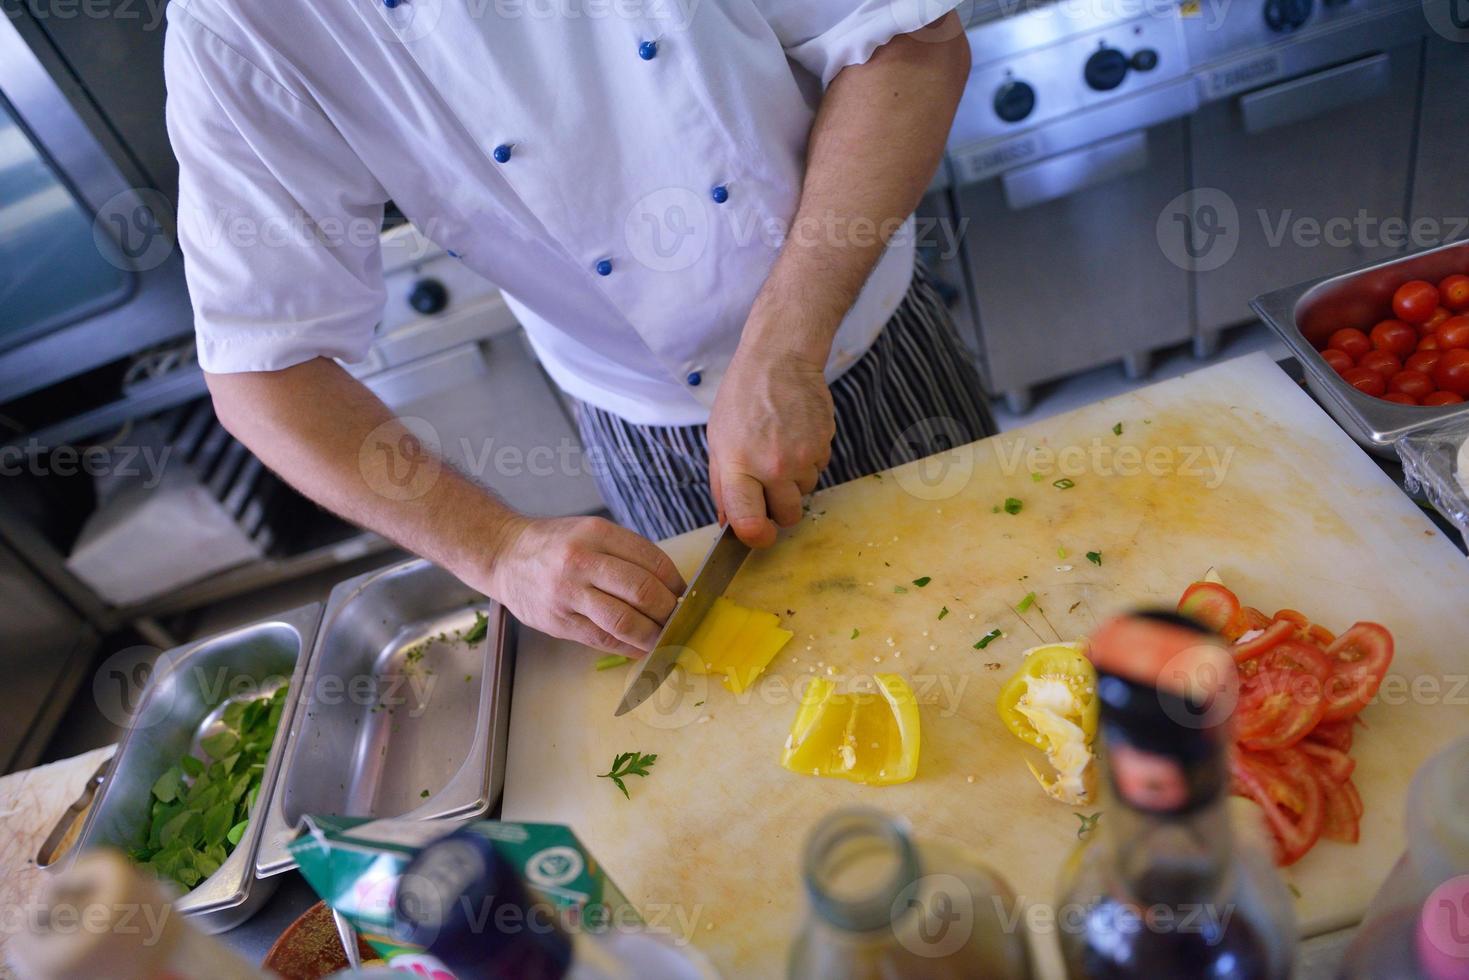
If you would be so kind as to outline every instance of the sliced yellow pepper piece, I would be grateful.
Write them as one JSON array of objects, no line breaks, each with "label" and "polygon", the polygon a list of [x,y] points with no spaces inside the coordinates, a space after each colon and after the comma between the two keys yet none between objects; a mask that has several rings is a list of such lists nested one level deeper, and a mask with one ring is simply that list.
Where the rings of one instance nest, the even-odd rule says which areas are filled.
[{"label": "sliced yellow pepper piece", "polygon": [[779,627],[778,617],[773,614],[740,606],[725,597],[718,597],[689,639],[686,652],[680,657],[680,662],[690,673],[701,674],[715,673],[724,675],[723,686],[735,693],[743,691],[760,675],[793,634]]},{"label": "sliced yellow pepper piece", "polygon": [[834,682],[823,678],[813,679],[804,693],[780,763],[797,774],[835,777],[872,785],[888,785],[910,781],[916,774],[921,741],[918,707],[912,691],[900,675],[880,674],[874,676],[876,692],[840,692]]},{"label": "sliced yellow pepper piece", "polygon": [[1046,644],[1026,652],[1022,665],[1001,690],[997,706],[1003,722],[1018,738],[1043,751],[1057,775],[1049,779],[1033,762],[1026,763],[1049,796],[1072,805],[1090,801],[1095,780],[1091,746],[1096,732],[1099,708],[1095,691],[1097,673],[1085,654],[1085,643]]}]

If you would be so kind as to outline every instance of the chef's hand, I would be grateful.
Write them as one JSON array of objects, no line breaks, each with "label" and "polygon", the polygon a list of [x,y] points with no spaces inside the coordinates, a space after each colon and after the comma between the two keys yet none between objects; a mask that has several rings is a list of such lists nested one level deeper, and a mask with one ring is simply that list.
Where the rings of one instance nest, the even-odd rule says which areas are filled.
[{"label": "chef's hand", "polygon": [[834,403],[823,375],[822,364],[759,345],[741,344],[720,384],[708,427],[711,490],[721,522],[727,521],[741,540],[755,548],[774,544],[777,525],[788,528],[802,517],[802,495],[812,492],[829,461],[835,429]]},{"label": "chef's hand", "polygon": [[516,516],[505,530],[481,589],[501,602],[520,622],[542,631],[614,653],[638,656],[651,649],[663,624],[671,614],[685,584],[671,559],[652,542],[610,521],[595,517],[531,518]]}]

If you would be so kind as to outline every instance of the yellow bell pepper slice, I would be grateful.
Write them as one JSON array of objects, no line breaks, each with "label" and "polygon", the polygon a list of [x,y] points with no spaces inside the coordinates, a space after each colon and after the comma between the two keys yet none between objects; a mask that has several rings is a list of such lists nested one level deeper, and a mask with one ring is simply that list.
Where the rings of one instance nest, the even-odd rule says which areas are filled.
[{"label": "yellow bell pepper slice", "polygon": [[780,763],[797,774],[840,778],[871,785],[888,785],[907,782],[916,776],[921,740],[918,706],[912,691],[900,675],[880,674],[874,676],[876,692],[840,692],[834,682],[823,678],[813,679],[804,693]]},{"label": "yellow bell pepper slice", "polygon": [[742,692],[760,675],[793,634],[779,627],[778,617],[773,614],[740,606],[725,597],[718,597],[689,639],[685,653],[680,656],[680,662],[688,672],[699,674],[722,673],[724,686],[736,694]]},{"label": "yellow bell pepper slice", "polygon": [[1016,737],[1045,752],[1057,776],[1048,778],[1034,763],[1026,763],[1047,794],[1063,802],[1075,804],[1089,802],[1095,781],[1091,746],[1096,734],[1099,707],[1096,696],[1096,672],[1085,653],[1084,642],[1049,644],[1028,650],[1020,667],[1002,688],[997,705],[1001,719]]}]

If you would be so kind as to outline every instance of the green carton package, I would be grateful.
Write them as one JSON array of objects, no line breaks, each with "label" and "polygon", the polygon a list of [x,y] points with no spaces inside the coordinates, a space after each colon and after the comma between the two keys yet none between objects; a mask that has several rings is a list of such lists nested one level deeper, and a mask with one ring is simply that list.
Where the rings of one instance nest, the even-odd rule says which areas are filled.
[{"label": "green carton package", "polygon": [[[401,873],[421,848],[459,828],[451,821],[374,820],[331,816],[311,816],[304,818],[305,829],[289,848],[310,885],[329,906],[341,913],[385,959],[423,955],[423,950],[404,941],[394,930],[394,900]],[[486,838],[501,858],[514,868],[531,893],[551,907],[567,929],[593,931],[614,927],[636,927],[641,921],[635,909],[567,826],[480,820],[462,827]]]}]

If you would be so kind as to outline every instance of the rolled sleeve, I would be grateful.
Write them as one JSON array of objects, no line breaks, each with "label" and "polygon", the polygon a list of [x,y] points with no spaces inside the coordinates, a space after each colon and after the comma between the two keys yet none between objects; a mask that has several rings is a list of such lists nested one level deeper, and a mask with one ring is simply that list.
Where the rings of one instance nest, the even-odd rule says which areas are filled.
[{"label": "rolled sleeve", "polygon": [[759,0],[763,12],[790,57],[820,79],[824,88],[845,66],[866,63],[876,49],[899,35],[914,32],[938,20],[959,5],[960,0],[823,0]]},{"label": "rolled sleeve", "polygon": [[200,365],[214,373],[278,370],[321,356],[357,361],[366,355],[385,301],[378,236],[386,193],[320,110],[263,72],[176,2],[169,7],[165,54],[168,131],[180,168],[178,232],[193,310]]}]

